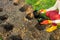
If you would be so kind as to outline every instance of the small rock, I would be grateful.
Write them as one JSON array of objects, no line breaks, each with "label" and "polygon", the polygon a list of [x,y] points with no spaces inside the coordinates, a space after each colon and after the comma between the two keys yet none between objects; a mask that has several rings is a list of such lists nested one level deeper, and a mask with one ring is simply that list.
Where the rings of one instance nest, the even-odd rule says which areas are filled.
[{"label": "small rock", "polygon": [[9,37],[8,40],[22,40],[22,38],[21,37],[16,35],[13,35]]},{"label": "small rock", "polygon": [[2,15],[4,16],[0,16],[0,20],[4,21],[5,20],[9,17],[6,15]]},{"label": "small rock", "polygon": [[31,14],[27,14],[26,18],[29,20],[33,19],[33,16]]},{"label": "small rock", "polygon": [[24,6],[20,8],[19,11],[24,12],[26,11],[26,7]]},{"label": "small rock", "polygon": [[0,12],[4,11],[3,10],[3,8],[0,8]]},{"label": "small rock", "polygon": [[44,25],[40,25],[38,22],[35,26],[39,31],[40,29],[40,31],[45,29],[46,27]]},{"label": "small rock", "polygon": [[5,24],[4,27],[5,30],[8,31],[12,30],[14,26],[12,24],[8,23],[9,24]]},{"label": "small rock", "polygon": [[19,0],[13,0],[14,3],[13,3],[16,7],[19,3]]}]

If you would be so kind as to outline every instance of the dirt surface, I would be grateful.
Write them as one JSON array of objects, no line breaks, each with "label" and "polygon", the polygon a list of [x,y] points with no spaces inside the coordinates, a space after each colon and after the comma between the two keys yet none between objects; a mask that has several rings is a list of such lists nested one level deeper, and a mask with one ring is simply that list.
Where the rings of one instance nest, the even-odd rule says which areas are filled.
[{"label": "dirt surface", "polygon": [[[32,19],[32,20],[26,21],[24,19],[25,16],[26,16],[26,12],[22,12],[18,10],[25,4],[24,0],[20,0],[18,5],[14,5],[13,3],[14,3],[13,0],[0,0],[0,16],[3,16],[4,15],[6,16],[5,20],[3,19],[3,20],[0,20],[0,36],[2,36],[3,40],[60,40],[60,30],[59,29],[53,32],[49,33],[43,30],[40,30],[38,29],[40,27],[41,28],[41,26],[39,26],[38,28],[35,27],[36,24],[37,24],[37,20],[36,19]],[[12,35],[19,36],[20,39],[11,39],[11,37]],[[10,31],[9,28],[6,28],[5,25],[10,24],[10,26],[13,28]],[[9,25],[8,26],[9,26]],[[7,30],[6,29],[7,29]]]}]

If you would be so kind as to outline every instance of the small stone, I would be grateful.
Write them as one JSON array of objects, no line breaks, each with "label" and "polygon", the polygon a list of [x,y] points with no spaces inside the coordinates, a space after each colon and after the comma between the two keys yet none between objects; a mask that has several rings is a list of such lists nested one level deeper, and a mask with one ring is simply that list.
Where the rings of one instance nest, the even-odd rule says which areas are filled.
[{"label": "small stone", "polygon": [[38,23],[34,26],[39,30],[44,30],[46,27],[45,26]]},{"label": "small stone", "polygon": [[28,21],[28,19],[24,17],[24,21]]},{"label": "small stone", "polygon": [[11,1],[13,0],[8,0]]},{"label": "small stone", "polygon": [[9,24],[5,24],[4,27],[5,30],[8,31],[12,30],[14,26],[12,24],[8,23]]},{"label": "small stone", "polygon": [[0,8],[0,12],[4,11],[3,10],[3,8]]},{"label": "small stone", "polygon": [[8,40],[22,40],[22,38],[21,37],[16,35],[11,35],[13,36],[10,36]]},{"label": "small stone", "polygon": [[19,10],[19,11],[24,12],[26,11],[25,7],[21,7]]},{"label": "small stone", "polygon": [[33,19],[33,17],[30,12],[29,14],[27,14],[26,18],[29,20]]},{"label": "small stone", "polygon": [[12,3],[16,6],[19,4],[16,3]]},{"label": "small stone", "polygon": [[24,5],[18,10],[22,12],[28,11],[26,10],[30,7],[28,5]]},{"label": "small stone", "polygon": [[6,15],[2,15],[4,16],[0,16],[0,20],[4,21],[5,20],[9,17]]},{"label": "small stone", "polygon": [[13,0],[13,3],[16,7],[18,5],[20,0]]}]

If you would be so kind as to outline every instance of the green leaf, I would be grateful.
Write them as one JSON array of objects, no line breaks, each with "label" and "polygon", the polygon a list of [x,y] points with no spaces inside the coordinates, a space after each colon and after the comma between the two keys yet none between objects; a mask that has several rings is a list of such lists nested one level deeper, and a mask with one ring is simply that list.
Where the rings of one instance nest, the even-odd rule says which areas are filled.
[{"label": "green leaf", "polygon": [[[51,7],[55,4],[56,0],[26,0],[26,2],[25,0],[26,4],[28,4],[32,5],[33,9],[35,10],[46,9]],[[40,3],[39,4],[39,2],[40,2]]]}]

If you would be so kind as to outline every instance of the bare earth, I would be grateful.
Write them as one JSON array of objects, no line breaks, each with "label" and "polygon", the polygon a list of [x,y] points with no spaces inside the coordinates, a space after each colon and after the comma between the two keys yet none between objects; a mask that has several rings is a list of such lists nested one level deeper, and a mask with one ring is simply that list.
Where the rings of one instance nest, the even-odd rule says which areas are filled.
[{"label": "bare earth", "polygon": [[[16,6],[14,5],[12,0],[0,0],[0,8],[3,8],[3,10],[4,11],[0,12],[0,16],[4,15],[8,15],[8,18],[4,21],[0,21],[0,34],[3,38],[3,40],[10,40],[8,38],[12,35],[19,35],[20,36],[22,40],[60,40],[60,29],[59,29],[55,31],[50,33],[46,32],[43,30],[37,30],[39,29],[34,26],[37,24],[37,20],[35,19],[30,20],[30,23],[29,21],[25,21],[24,18],[26,15],[26,13],[24,12],[19,11],[19,10],[22,6],[24,4],[24,0],[20,0],[20,1],[19,5]],[[3,27],[2,25],[7,24],[8,23],[15,25],[14,26],[14,27],[11,31],[7,31],[6,33],[6,31]],[[41,27],[41,26],[40,25],[40,27]]]}]

